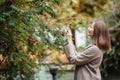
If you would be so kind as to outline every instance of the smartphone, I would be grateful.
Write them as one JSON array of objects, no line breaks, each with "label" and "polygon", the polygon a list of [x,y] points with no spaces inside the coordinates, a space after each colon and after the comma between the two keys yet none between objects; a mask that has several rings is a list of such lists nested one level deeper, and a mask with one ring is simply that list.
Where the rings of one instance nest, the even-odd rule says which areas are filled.
[{"label": "smartphone", "polygon": [[71,22],[68,27],[71,29],[72,25]]},{"label": "smartphone", "polygon": [[71,22],[66,29],[65,27],[64,33],[65,39],[66,41],[66,34],[68,27],[71,31],[72,27],[71,29],[72,25]]},{"label": "smartphone", "polygon": [[69,24],[65,29],[65,33],[69,27],[70,30],[72,26],[72,24]]}]

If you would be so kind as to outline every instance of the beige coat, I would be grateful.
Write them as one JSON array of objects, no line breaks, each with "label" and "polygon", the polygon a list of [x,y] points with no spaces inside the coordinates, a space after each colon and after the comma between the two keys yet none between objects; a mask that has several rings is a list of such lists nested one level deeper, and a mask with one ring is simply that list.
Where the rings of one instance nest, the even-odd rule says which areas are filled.
[{"label": "beige coat", "polygon": [[103,51],[99,49],[96,45],[92,45],[92,44],[85,48],[85,50],[81,53],[77,53],[73,44],[68,44],[64,47],[66,55],[68,59],[70,62],[71,63],[76,64],[75,74],[74,76],[74,80],[101,80],[101,76],[99,68],[100,65],[103,57]]}]

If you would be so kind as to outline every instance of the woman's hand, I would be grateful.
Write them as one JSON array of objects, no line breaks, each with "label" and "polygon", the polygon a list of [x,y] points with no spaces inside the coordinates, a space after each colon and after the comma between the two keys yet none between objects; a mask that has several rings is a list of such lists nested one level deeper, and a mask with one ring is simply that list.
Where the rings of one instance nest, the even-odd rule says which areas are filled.
[{"label": "woman's hand", "polygon": [[67,43],[70,44],[68,43],[72,43],[72,33],[70,28],[68,28],[66,32]]}]

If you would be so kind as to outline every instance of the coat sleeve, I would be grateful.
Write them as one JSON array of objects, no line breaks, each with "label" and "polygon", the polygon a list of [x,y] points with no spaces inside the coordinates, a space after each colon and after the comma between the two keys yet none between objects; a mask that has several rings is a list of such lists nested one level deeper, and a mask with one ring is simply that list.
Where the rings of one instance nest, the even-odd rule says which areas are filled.
[{"label": "coat sleeve", "polygon": [[71,64],[72,63],[78,65],[83,65],[88,63],[97,58],[98,58],[97,49],[97,47],[93,45],[94,46],[91,46],[86,49],[81,53],[77,53],[77,51],[75,49],[73,44],[67,44],[64,48],[65,52],[67,57]]}]

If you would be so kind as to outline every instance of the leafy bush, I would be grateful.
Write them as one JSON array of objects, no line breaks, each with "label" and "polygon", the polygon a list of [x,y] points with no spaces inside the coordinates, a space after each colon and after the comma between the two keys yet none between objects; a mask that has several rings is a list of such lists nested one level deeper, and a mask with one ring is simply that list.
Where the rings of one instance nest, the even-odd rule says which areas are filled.
[{"label": "leafy bush", "polygon": [[[2,60],[0,57],[0,68],[1,72],[0,72],[2,76],[10,78],[17,77],[15,76],[20,75],[21,79],[29,79],[34,73],[34,68],[38,68],[39,66],[40,65],[36,63],[37,61],[41,62],[41,61],[44,57],[44,52],[46,48],[52,49],[51,48],[61,49],[64,42],[64,41],[61,35],[63,34],[63,32],[59,30],[59,27],[55,28],[52,28],[49,24],[49,22],[44,18],[47,18],[49,16],[54,18],[57,17],[57,16],[53,9],[51,5],[52,4],[56,3],[57,4],[61,2],[60,0],[47,0],[49,1],[43,0],[1,0],[0,3],[0,56],[2,56]],[[51,36],[55,37],[55,39],[51,38]]]},{"label": "leafy bush", "polygon": [[111,6],[108,10],[108,11],[104,13],[103,17],[107,24],[108,24],[110,31],[110,35],[111,39],[112,49],[111,51],[106,53],[105,55],[104,53],[104,58],[101,68],[102,68],[102,72],[105,73],[113,70],[119,72],[120,72],[120,64],[119,66],[120,62],[120,36],[119,38],[120,30],[120,11],[119,6],[120,8],[120,4],[119,0],[115,0],[111,1]]}]

